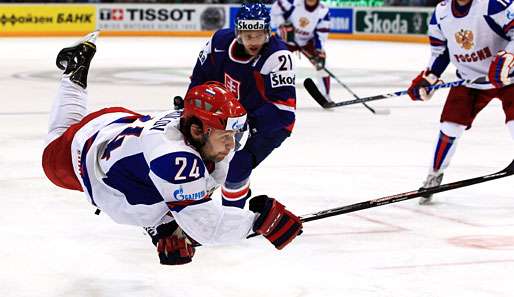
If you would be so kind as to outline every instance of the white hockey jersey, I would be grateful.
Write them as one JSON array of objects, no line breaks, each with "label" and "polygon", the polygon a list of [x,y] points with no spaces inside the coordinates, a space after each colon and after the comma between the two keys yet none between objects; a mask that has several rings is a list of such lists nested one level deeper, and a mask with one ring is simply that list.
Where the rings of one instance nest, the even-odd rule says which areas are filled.
[{"label": "white hockey jersey", "polygon": [[[472,0],[469,10],[465,11],[457,8],[455,0],[441,2],[436,6],[429,25],[429,36],[432,53],[428,68],[438,76],[445,70],[450,61],[456,66],[458,77],[471,80],[487,76],[490,64],[498,51],[505,50],[512,53],[514,49],[514,45],[511,40],[514,35],[514,8],[511,0]],[[494,87],[488,83],[476,83],[468,86],[479,89],[489,89]]]},{"label": "white hockey jersey", "polygon": [[304,0],[278,0],[272,5],[271,12],[271,19],[272,27],[276,28],[287,21],[291,22],[295,28],[295,40],[300,46],[304,46],[311,40],[313,40],[316,49],[324,49],[330,26],[330,17],[328,7],[322,3],[319,3],[317,7],[311,11],[305,6]]},{"label": "white hockey jersey", "polygon": [[72,141],[72,157],[75,173],[80,181],[85,193],[92,203],[118,223],[149,227],[157,226],[175,219],[180,227],[191,237],[203,245],[221,244],[235,242],[245,238],[251,232],[255,214],[247,210],[221,206],[221,199],[212,199],[210,194],[225,180],[232,153],[220,162],[210,165],[203,161],[199,153],[185,142],[183,135],[178,129],[179,125],[180,112],[171,111],[149,116],[139,117],[125,113],[109,113],[94,119],[79,130]]}]

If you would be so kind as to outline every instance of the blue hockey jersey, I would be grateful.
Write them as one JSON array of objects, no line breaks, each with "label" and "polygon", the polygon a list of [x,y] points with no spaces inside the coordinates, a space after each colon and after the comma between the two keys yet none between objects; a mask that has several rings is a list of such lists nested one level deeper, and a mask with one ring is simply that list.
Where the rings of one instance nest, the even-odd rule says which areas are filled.
[{"label": "blue hockey jersey", "polygon": [[190,88],[208,81],[218,81],[224,84],[241,102],[247,111],[250,127],[255,132],[267,133],[283,129],[292,132],[295,120],[296,98],[295,87],[295,75],[293,61],[291,53],[283,42],[273,35],[263,47],[258,55],[253,57],[241,55],[242,45],[238,43],[234,31],[230,29],[222,29],[216,32],[200,53],[191,78]]}]

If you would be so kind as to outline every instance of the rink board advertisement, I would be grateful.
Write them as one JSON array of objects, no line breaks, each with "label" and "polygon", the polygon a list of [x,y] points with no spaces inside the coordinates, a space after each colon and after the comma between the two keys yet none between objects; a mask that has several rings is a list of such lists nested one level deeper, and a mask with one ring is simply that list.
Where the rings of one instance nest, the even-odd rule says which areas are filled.
[{"label": "rink board advertisement", "polygon": [[355,28],[354,32],[358,34],[377,34],[400,35],[427,35],[432,9],[426,9],[422,8],[416,9],[388,8],[376,9],[355,8]]},{"label": "rink board advertisement", "polygon": [[[353,8],[330,8],[331,24],[330,32],[334,33],[338,33],[351,34],[353,29]],[[233,29],[235,28],[235,19],[237,14],[239,10],[239,6],[231,6],[229,10],[229,27]]]},{"label": "rink board advertisement", "polygon": [[0,5],[0,35],[9,34],[14,35],[28,33],[46,33],[50,32],[54,33],[79,32],[87,32],[95,30],[96,7],[93,5]]},{"label": "rink board advertisement", "polygon": [[340,33],[351,34],[353,30],[353,9],[349,8],[329,8],[330,18],[330,33]]},{"label": "rink board advertisement", "polygon": [[[239,9],[239,5],[147,4],[0,4],[0,36],[38,36],[83,35],[96,29],[101,30],[104,36],[114,35],[129,36],[210,36],[215,31],[221,28],[234,28],[235,18]],[[426,36],[432,8],[380,7],[356,7],[350,8],[330,7],[331,23],[329,38],[338,39],[416,42],[427,42]]]},{"label": "rink board advertisement", "polygon": [[134,5],[98,4],[97,29],[108,31],[191,31],[213,31],[222,28],[226,25],[226,8],[223,6],[191,5]]}]

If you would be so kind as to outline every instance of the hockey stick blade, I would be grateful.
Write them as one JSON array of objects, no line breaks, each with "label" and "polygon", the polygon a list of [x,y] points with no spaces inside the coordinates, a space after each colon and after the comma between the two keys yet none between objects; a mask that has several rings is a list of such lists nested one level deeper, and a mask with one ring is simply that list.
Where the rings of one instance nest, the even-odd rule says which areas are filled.
[{"label": "hockey stick blade", "polygon": [[321,219],[333,216],[344,214],[361,210],[399,202],[423,196],[429,194],[433,194],[470,186],[476,184],[510,176],[514,174],[514,160],[504,169],[492,174],[454,182],[441,185],[434,187],[416,190],[399,194],[384,197],[363,202],[353,204],[337,208],[330,209],[306,215],[300,217],[303,222],[307,222]]},{"label": "hockey stick blade", "polygon": [[[313,80],[309,78],[304,80],[304,86],[307,91],[316,102],[325,109],[329,109],[337,106],[337,104],[331,101],[327,100],[325,96],[320,92],[317,86]],[[363,102],[362,102],[366,108],[376,115],[390,115],[390,109],[380,109],[372,108]]]},{"label": "hockey stick blade", "polygon": [[308,78],[304,80],[304,86],[307,91],[316,102],[321,106],[326,109],[334,107],[334,102],[328,101],[325,96],[321,93],[316,85],[312,79]]}]

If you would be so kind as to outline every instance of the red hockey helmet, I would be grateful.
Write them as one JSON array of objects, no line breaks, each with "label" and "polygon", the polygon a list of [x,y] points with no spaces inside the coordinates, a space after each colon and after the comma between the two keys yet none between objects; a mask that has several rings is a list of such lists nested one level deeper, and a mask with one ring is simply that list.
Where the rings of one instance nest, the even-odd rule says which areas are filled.
[{"label": "red hockey helmet", "polygon": [[244,146],[248,136],[247,125],[247,114],[244,108],[231,92],[227,90],[223,84],[214,81],[210,81],[201,85],[195,86],[188,91],[184,99],[184,108],[182,117],[186,119],[194,117],[201,121],[205,132],[209,129],[217,129],[236,132],[235,138],[236,144],[236,150],[240,149]]},{"label": "red hockey helmet", "polygon": [[210,81],[201,85],[195,86],[188,91],[184,99],[184,107],[183,118],[196,117],[201,121],[205,130],[211,128],[232,131],[237,131],[242,129],[246,123],[246,110],[230,91],[229,91],[220,82]]}]

